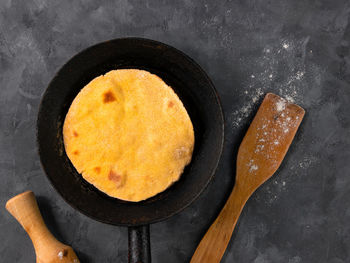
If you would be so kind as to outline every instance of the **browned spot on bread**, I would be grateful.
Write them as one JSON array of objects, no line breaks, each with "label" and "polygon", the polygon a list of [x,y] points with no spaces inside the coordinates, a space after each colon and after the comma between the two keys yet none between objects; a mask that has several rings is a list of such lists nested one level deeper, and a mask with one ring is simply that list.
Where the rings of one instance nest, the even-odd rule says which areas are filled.
[{"label": "browned spot on bread", "polygon": [[78,149],[77,151],[76,149],[73,153],[74,155],[78,155],[79,153]]},{"label": "browned spot on bread", "polygon": [[174,102],[173,101],[169,101],[168,104],[169,109],[170,108],[174,106]]},{"label": "browned spot on bread", "polygon": [[68,251],[69,250],[65,249],[63,251],[63,255],[65,258],[68,254]]},{"label": "browned spot on bread", "polygon": [[109,91],[107,91],[107,92],[103,94],[103,103],[108,103],[112,102],[116,100],[114,95],[113,92]]},{"label": "browned spot on bread", "polygon": [[94,171],[97,173],[100,173],[101,172],[101,168],[99,167],[94,167]]},{"label": "browned spot on bread", "polygon": [[117,188],[121,187],[122,185],[122,176],[116,173],[115,171],[111,170],[108,176],[108,179],[112,181],[116,184]]},{"label": "browned spot on bread", "polygon": [[79,135],[76,131],[73,131],[73,135],[76,137],[80,136]]}]

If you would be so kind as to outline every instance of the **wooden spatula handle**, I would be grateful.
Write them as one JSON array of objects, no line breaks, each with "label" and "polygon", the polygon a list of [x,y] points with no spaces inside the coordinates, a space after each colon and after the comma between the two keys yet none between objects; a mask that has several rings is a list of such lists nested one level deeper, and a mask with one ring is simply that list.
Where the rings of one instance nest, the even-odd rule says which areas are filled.
[{"label": "wooden spatula handle", "polygon": [[43,238],[51,243],[53,239],[56,240],[49,231],[45,225],[37,204],[36,199],[33,192],[28,191],[14,197],[8,201],[6,205],[6,209],[13,215],[26,231],[30,237],[35,247],[35,248],[42,242]]},{"label": "wooden spatula handle", "polygon": [[26,231],[31,239],[36,253],[37,263],[54,262],[72,262],[77,263],[79,262],[72,248],[58,241],[47,228],[40,213],[33,191],[28,191],[11,198],[6,204],[6,209],[13,215]]},{"label": "wooden spatula handle", "polygon": [[191,263],[215,263],[220,261],[224,253],[229,242],[238,219],[241,212],[249,196],[245,193],[240,190],[241,188],[236,185],[233,190],[223,209],[221,211],[219,215],[204,236],[197,248],[191,260]]}]

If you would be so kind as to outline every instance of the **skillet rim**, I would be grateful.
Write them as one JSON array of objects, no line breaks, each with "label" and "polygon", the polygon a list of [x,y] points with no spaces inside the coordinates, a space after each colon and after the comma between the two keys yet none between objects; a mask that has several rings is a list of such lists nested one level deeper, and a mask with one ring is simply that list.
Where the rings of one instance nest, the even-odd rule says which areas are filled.
[{"label": "skillet rim", "polygon": [[[137,226],[151,224],[165,220],[181,212],[195,202],[208,186],[211,183],[220,162],[223,151],[225,138],[225,119],[220,98],[216,89],[213,83],[207,74],[197,62],[180,50],[162,42],[146,38],[136,37],[124,37],[122,38],[117,38],[97,43],[82,50],[71,57],[60,67],[52,78],[41,97],[37,115],[36,128],[36,144],[41,166],[47,179],[49,180],[50,184],[66,203],[70,205],[73,209],[90,218],[99,222],[119,226]],[[216,160],[213,166],[205,183],[199,191],[184,205],[177,209],[172,211],[165,216],[143,221],[140,223],[121,223],[95,216],[77,207],[75,203],[66,199],[64,194],[58,189],[48,173],[42,158],[42,154],[39,137],[39,125],[45,110],[43,103],[52,83],[58,78],[63,68],[75,58],[80,55],[95,49],[100,46],[108,44],[112,42],[122,42],[125,41],[137,41],[154,45],[162,46],[168,50],[174,51],[187,60],[199,71],[201,75],[209,85],[209,89],[213,92],[219,115],[218,118],[221,132],[220,133],[221,138],[220,143],[217,148],[218,152],[215,156]]]}]

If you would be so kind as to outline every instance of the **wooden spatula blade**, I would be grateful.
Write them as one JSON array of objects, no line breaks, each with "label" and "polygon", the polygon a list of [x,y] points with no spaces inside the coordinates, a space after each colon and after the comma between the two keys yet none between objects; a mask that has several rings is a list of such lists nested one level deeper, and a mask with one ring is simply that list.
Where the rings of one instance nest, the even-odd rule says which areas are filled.
[{"label": "wooden spatula blade", "polygon": [[290,103],[286,100],[272,93],[268,93],[265,97],[242,142],[239,149],[237,160],[237,182],[244,181],[246,185],[253,188],[257,187],[274,174],[280,165],[285,156],[303,118],[305,111],[298,105]]},{"label": "wooden spatula blade", "polygon": [[246,202],[258,187],[274,174],[280,165],[287,152],[305,113],[303,109],[297,105],[288,102],[284,99],[276,95],[269,93],[265,97],[240,146],[237,159],[237,165],[236,182],[233,190],[224,207],[215,221],[204,236],[191,259],[191,263],[219,263],[230,240],[231,236],[240,214]]}]

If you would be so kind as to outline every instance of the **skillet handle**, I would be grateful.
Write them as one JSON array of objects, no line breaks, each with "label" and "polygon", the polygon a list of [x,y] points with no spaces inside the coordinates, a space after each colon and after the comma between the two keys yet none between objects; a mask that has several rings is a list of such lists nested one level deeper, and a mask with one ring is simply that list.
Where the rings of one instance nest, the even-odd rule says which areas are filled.
[{"label": "skillet handle", "polygon": [[128,242],[129,246],[128,251],[128,262],[131,263],[151,263],[150,241],[149,226],[150,225],[142,225],[144,226],[140,226],[130,227],[128,229]]}]

